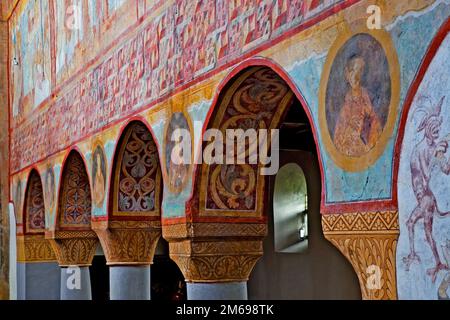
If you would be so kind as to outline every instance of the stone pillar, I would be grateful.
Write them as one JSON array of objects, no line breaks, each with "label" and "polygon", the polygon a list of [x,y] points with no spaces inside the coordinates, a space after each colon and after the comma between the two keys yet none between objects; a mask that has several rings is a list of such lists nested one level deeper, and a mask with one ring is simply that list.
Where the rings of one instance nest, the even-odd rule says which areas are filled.
[{"label": "stone pillar", "polygon": [[89,266],[83,266],[79,267],[75,266],[73,267],[61,267],[61,285],[60,290],[61,300],[92,300],[92,296],[90,279]]},{"label": "stone pillar", "polygon": [[161,228],[159,219],[154,221],[120,221],[98,222],[93,222],[93,228],[96,232],[100,240],[106,257],[107,263],[110,267],[110,296],[111,300],[150,300],[151,294],[150,266],[153,262],[153,259],[157,244],[161,235]]},{"label": "stone pillar", "polygon": [[352,265],[359,279],[363,300],[397,300],[396,269],[396,250],[399,233],[399,228],[398,211],[392,211],[382,212],[378,212],[370,212],[324,215],[322,218],[322,226],[325,238],[338,248],[349,261]]},{"label": "stone pillar", "polygon": [[184,275],[187,284],[188,300],[247,300],[247,281],[256,263],[263,254],[263,239],[267,233],[267,228],[265,224],[207,223],[188,223],[163,227],[163,236],[169,242],[170,250],[170,257],[177,263]]},{"label": "stone pillar", "polygon": [[151,300],[151,290],[150,283],[151,285],[150,272],[150,265],[145,265],[141,266],[110,266],[110,300]]},{"label": "stone pillar", "polygon": [[96,235],[93,231],[56,231],[55,233],[47,236],[50,237],[50,241],[55,252],[61,271],[61,285],[60,290],[61,300],[92,300],[92,295],[90,282],[89,267],[92,263],[98,243],[98,239]]},{"label": "stone pillar", "polygon": [[231,282],[229,283],[187,283],[187,295],[189,300],[248,300],[247,286],[247,282]]},{"label": "stone pillar", "polygon": [[49,241],[44,238],[44,235],[27,235],[17,237],[17,296],[19,300],[60,300],[60,278],[59,269],[54,252]]}]

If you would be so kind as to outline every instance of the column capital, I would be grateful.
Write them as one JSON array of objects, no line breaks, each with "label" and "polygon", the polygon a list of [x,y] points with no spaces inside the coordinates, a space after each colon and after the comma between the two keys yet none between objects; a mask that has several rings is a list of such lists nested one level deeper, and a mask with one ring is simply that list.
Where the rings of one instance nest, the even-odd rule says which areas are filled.
[{"label": "column capital", "polygon": [[[396,264],[396,250],[399,233],[398,211],[378,211],[374,212],[364,212],[326,215],[322,216],[322,226],[325,238],[338,248],[341,252],[349,261],[352,265],[358,277],[360,284],[363,299],[368,300],[378,300],[397,299]],[[374,282],[370,281],[371,276],[380,277]],[[378,268],[378,272],[374,268]]]},{"label": "column capital", "polygon": [[194,283],[210,283],[243,282],[248,281],[250,274],[256,263],[263,255],[263,240],[267,233],[267,228],[265,224],[255,224],[249,223],[245,224],[229,223],[183,223],[181,224],[163,226],[163,236],[169,242],[170,250],[170,256],[179,266],[187,282]]},{"label": "column capital", "polygon": [[86,267],[91,265],[95,254],[98,243],[98,239],[94,231],[76,231],[70,230],[72,231],[58,231],[52,232],[49,239],[57,258],[58,262],[61,267],[68,267],[73,266]]},{"label": "column capital", "polygon": [[49,240],[43,235],[27,235],[17,236],[17,262],[24,263],[35,263],[40,262],[44,263],[49,262],[55,262],[57,259],[55,253]]},{"label": "column capital", "polygon": [[161,233],[161,226],[160,221],[103,221],[93,223],[92,227],[97,234],[99,238],[107,260],[107,265],[152,265],[154,255]]}]

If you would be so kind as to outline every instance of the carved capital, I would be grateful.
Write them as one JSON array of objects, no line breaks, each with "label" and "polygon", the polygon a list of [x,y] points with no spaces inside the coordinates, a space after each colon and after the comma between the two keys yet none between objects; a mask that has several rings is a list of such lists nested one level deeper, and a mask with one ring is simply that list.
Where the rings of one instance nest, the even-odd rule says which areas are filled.
[{"label": "carved capital", "polygon": [[94,231],[56,231],[50,241],[50,242],[56,255],[58,262],[61,267],[80,266],[90,266],[94,257],[98,243],[98,239]]},{"label": "carved capital", "polygon": [[153,259],[157,244],[161,234],[161,227],[159,221],[152,222],[128,221],[113,221],[102,225],[100,224],[95,224],[94,229],[99,238],[107,260],[107,265],[149,265],[153,263]]},{"label": "carved capital", "polygon": [[360,284],[363,299],[368,300],[378,300],[397,299],[396,278],[396,250],[399,233],[398,216],[398,212],[382,212],[354,213],[338,215],[327,215],[322,217],[322,222],[325,238],[335,245],[350,262],[357,274]]},{"label": "carved capital", "polygon": [[169,241],[170,255],[180,268],[187,282],[217,283],[222,282],[239,282],[248,281],[250,274],[256,263],[263,256],[263,239],[267,232],[266,226],[262,224],[210,223],[191,223],[163,227],[163,236]]},{"label": "carved capital", "polygon": [[45,239],[44,235],[27,235],[25,236],[21,236],[17,238],[17,261],[23,263],[56,262],[56,256],[49,240]]}]

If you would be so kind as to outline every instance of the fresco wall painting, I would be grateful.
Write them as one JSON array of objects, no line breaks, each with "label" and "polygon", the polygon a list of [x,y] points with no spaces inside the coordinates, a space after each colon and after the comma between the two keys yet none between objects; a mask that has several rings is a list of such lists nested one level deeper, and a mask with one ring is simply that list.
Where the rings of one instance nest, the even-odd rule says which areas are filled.
[{"label": "fresco wall painting", "polygon": [[450,161],[449,152],[450,132],[449,99],[450,85],[448,79],[450,43],[450,36],[447,35],[430,64],[419,87],[409,110],[401,152],[398,189],[399,195],[400,225],[400,236],[397,256],[398,284],[399,298],[404,299],[449,299],[450,273],[450,238],[448,234],[450,227],[450,204],[448,195],[450,191]]}]

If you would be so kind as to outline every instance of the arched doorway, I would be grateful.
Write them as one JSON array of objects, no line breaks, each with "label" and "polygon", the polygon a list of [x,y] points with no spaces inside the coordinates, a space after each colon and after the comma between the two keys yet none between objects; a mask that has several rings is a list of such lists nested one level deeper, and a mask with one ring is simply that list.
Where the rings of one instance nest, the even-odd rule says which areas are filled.
[{"label": "arched doorway", "polygon": [[255,267],[248,285],[250,299],[350,299],[360,299],[361,295],[357,277],[351,265],[330,242],[325,239],[322,232],[320,208],[321,190],[320,170],[312,128],[303,107],[295,97],[292,103],[279,125],[280,135],[279,170],[277,174],[267,178],[265,199],[266,203],[265,213],[268,220],[268,235],[264,241],[264,254]]},{"label": "arched doorway", "polygon": [[152,266],[151,282],[152,284],[152,300],[163,301],[184,301],[187,299],[186,286],[183,275],[175,262],[170,259],[168,243],[163,239],[161,238],[159,242],[155,253],[154,262]]},{"label": "arched doorway", "polygon": [[[321,199],[321,179],[318,149],[314,137],[315,128],[311,126],[311,117],[301,95],[293,91],[294,86],[282,69],[266,61],[258,61],[256,66],[242,68],[223,86],[206,129],[217,129],[228,138],[234,133],[234,163],[203,164],[197,177],[200,187],[198,192],[194,192],[194,200],[198,193],[199,213],[192,219],[204,222],[209,221],[225,223],[239,229],[239,243],[226,254],[226,258],[235,255],[248,262],[239,277],[230,273],[217,278],[217,282],[246,281],[247,274],[243,272],[249,272],[248,299],[264,299],[361,298],[357,277],[349,262],[324,238],[321,225],[320,203]],[[293,220],[294,237],[307,246],[292,253],[295,242],[281,250],[275,250],[274,233],[273,191],[278,169],[291,163],[299,167],[306,182],[306,206],[296,214],[304,214],[302,222],[307,228],[302,231],[297,218]],[[280,129],[279,151],[274,140],[270,144],[270,161],[262,165],[261,142],[261,131]],[[247,239],[258,240],[255,233],[247,231],[259,224],[269,227],[261,249],[258,242],[246,243]],[[252,162],[251,157],[259,149],[259,163]],[[253,264],[258,254],[262,256],[252,273]],[[241,288],[236,287],[243,299],[248,295]],[[236,239],[228,239],[224,233],[222,240],[229,244]],[[227,138],[226,150],[221,151],[227,159],[229,147]],[[236,155],[245,157],[245,163],[240,163]],[[266,170],[266,176],[262,172],[270,166],[272,170]],[[205,142],[203,151],[209,146]]]},{"label": "arched doorway", "polygon": [[90,269],[99,242],[97,237],[91,228],[92,202],[90,182],[87,172],[84,158],[75,150],[71,150],[64,162],[61,178],[58,201],[58,206],[56,218],[55,231],[51,233],[52,237],[51,242],[61,268],[61,300],[92,300],[92,289]]},{"label": "arched doorway", "polygon": [[[18,299],[25,300],[59,300],[60,296],[60,279],[59,270],[53,250],[49,241],[45,239],[45,230],[46,224],[45,217],[46,203],[44,195],[44,190],[40,174],[36,169],[32,169],[29,175],[25,194],[23,212],[23,234],[17,234],[18,254],[17,264],[18,286]],[[51,205],[49,199],[47,199],[47,206]],[[53,186],[46,186],[50,188]]]},{"label": "arched doorway", "polygon": [[168,250],[161,238],[161,207],[163,184],[158,149],[150,127],[146,124],[144,119],[136,119],[131,121],[125,126],[117,144],[113,164],[109,202],[107,230],[103,229],[95,229],[100,237],[110,270],[111,300],[130,300],[170,300],[175,298],[178,291],[180,272],[176,266],[168,257]]}]

